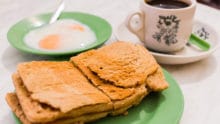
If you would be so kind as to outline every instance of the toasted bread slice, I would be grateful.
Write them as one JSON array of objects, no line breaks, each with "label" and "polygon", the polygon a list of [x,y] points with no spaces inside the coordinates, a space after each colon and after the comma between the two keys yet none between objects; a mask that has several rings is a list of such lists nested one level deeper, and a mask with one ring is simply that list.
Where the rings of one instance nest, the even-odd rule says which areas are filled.
[{"label": "toasted bread slice", "polygon": [[149,75],[155,72],[159,66],[156,61],[153,57],[143,46],[126,42],[115,42],[111,44],[98,49],[94,52],[96,53],[87,59],[88,67],[102,79],[108,81],[112,82],[115,85],[121,87],[134,87],[137,85],[144,84],[147,77]]},{"label": "toasted bread slice", "polygon": [[145,84],[140,85],[133,88],[124,88],[118,87],[112,84],[110,84],[104,80],[101,79],[95,74],[87,67],[87,59],[96,52],[93,51],[95,50],[90,50],[92,51],[85,52],[77,56],[71,58],[71,60],[85,75],[95,86],[108,96],[112,100],[114,107],[114,109],[111,114],[114,115],[122,114],[127,111],[127,109],[139,103],[144,97],[148,92],[145,86]]},{"label": "toasted bread slice", "polygon": [[49,105],[60,110],[65,113],[73,109],[83,106],[95,104],[109,103],[110,99],[90,84],[88,80],[82,75],[82,73],[69,62],[52,62],[44,61],[40,62],[34,61],[36,62],[31,62],[19,64],[18,68],[18,72],[21,77],[24,84],[28,91],[32,93],[31,96],[33,99]]},{"label": "toasted bread slice", "polygon": [[43,122],[48,122],[53,121],[60,118],[76,118],[80,116],[81,115],[89,113],[95,113],[99,112],[108,111],[112,110],[112,103],[106,104],[108,105],[102,104],[90,105],[77,108],[72,110],[72,111],[65,113],[61,112],[59,109],[53,108],[50,106],[46,104],[43,104],[35,100],[34,100],[30,97],[30,93],[28,92],[23,84],[21,79],[18,74],[14,74],[13,77],[13,81],[20,104],[21,105],[24,112],[29,121],[34,123]]},{"label": "toasted bread slice", "polygon": [[[101,112],[111,110],[113,106],[111,100],[107,96],[90,84],[88,80],[83,76],[79,70],[74,67],[72,63],[66,62],[30,62],[26,63],[20,64],[18,69],[19,75],[17,74],[13,75],[13,80],[19,100],[24,112],[28,119],[32,122],[48,122],[66,116],[76,117],[77,116],[89,113],[97,112]],[[46,108],[43,108],[48,105],[50,109]],[[39,86],[35,86],[38,82]],[[58,70],[55,69],[58,68]]]},{"label": "toasted bread slice", "polygon": [[[44,123],[45,124],[80,124],[78,123],[83,124],[83,122],[89,122],[94,121],[96,120],[104,117],[107,116],[108,112],[99,112],[101,113],[96,113],[84,115],[82,115],[76,118],[70,118],[60,119],[52,122]],[[22,109],[18,99],[15,93],[8,93],[6,96],[6,100],[8,104],[17,117],[19,118],[22,123],[23,124],[41,124],[39,123],[31,123],[26,117]]]}]

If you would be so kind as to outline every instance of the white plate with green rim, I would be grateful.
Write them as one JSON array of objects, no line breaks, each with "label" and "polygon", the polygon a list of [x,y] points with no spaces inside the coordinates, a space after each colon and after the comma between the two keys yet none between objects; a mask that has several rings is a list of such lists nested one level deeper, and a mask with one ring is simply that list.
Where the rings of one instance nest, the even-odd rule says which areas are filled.
[{"label": "white plate with green rim", "polygon": [[91,44],[79,49],[74,49],[66,51],[59,52],[53,51],[45,51],[37,49],[30,47],[24,42],[24,38],[28,32],[40,27],[38,26],[48,24],[49,21],[52,15],[52,13],[47,13],[34,16],[26,18],[18,22],[10,28],[7,34],[7,37],[10,44],[17,49],[21,51],[33,54],[42,55],[54,56],[67,55],[71,55],[84,51],[97,47],[101,45],[107,41],[111,35],[112,31],[111,25],[104,19],[100,17],[86,13],[76,12],[64,12],[60,15],[59,20],[64,19],[72,19],[84,24],[88,26],[95,33],[96,37],[96,41]]}]

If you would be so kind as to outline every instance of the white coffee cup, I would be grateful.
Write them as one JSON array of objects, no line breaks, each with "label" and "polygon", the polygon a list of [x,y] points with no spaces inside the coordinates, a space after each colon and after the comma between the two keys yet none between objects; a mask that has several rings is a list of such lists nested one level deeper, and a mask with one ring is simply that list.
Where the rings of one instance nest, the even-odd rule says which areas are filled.
[{"label": "white coffee cup", "polygon": [[[194,0],[179,0],[189,5],[187,7],[177,8],[176,9],[172,8],[162,8],[158,7],[148,4],[149,0],[141,0],[140,5],[140,11],[131,13],[126,17],[125,23],[127,27],[132,33],[136,34],[139,38],[145,45],[145,46],[151,50],[162,52],[172,52],[177,51],[183,48],[186,44],[187,43],[191,33],[192,33],[193,24],[193,20],[196,7],[196,1]],[[136,22],[132,21],[132,20],[136,19]],[[134,17],[139,17],[138,19]]]}]

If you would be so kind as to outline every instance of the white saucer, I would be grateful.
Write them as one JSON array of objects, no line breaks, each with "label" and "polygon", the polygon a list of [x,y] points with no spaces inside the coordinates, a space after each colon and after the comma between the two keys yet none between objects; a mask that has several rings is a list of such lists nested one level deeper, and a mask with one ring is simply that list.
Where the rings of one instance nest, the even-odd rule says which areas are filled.
[{"label": "white saucer", "polygon": [[[193,31],[193,33],[197,34],[197,36],[199,36],[204,39],[208,42],[210,43],[211,47],[208,51],[203,51],[199,49],[194,46],[186,46],[181,50],[177,52],[170,54],[161,53],[150,51],[159,63],[164,64],[184,64],[198,61],[203,59],[207,57],[216,50],[219,46],[219,37],[216,32],[212,27],[205,23],[197,20],[197,21],[194,22]],[[129,31],[126,27],[124,23],[121,23],[123,24],[119,25],[115,34],[117,39],[123,41],[127,41],[140,44],[144,45],[143,44],[136,35],[135,35]]]}]

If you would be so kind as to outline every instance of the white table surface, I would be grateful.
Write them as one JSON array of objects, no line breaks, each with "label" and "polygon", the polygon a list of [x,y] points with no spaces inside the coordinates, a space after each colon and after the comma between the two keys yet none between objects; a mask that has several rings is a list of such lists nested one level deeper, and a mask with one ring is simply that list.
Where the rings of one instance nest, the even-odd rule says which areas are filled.
[{"label": "white table surface", "polygon": [[[176,80],[180,86],[184,95],[185,102],[185,106],[183,114],[179,124],[219,124],[220,110],[220,65],[220,51],[219,49],[209,57],[201,61],[189,64],[172,66],[166,65],[161,65],[171,73]],[[25,17],[46,12],[50,12],[54,10],[57,4],[54,0],[1,0],[0,3],[0,124],[13,124],[15,123],[13,119],[12,114],[5,100],[5,94],[14,90],[12,83],[11,78],[12,73],[16,71],[16,65],[21,62],[35,60],[47,59],[47,57],[39,57],[39,56],[21,53],[10,46],[7,40],[7,32],[10,27],[15,23]],[[118,25],[124,20],[127,14],[131,11],[138,9],[139,1],[137,0],[122,0],[118,1],[108,0],[66,0],[67,5],[65,11],[77,11],[86,12],[100,16],[104,18],[110,22],[112,26],[114,31],[116,30]],[[220,34],[220,11],[200,4],[198,4],[195,18],[203,21],[209,24]],[[114,38],[112,37],[109,42],[113,41]]]}]

